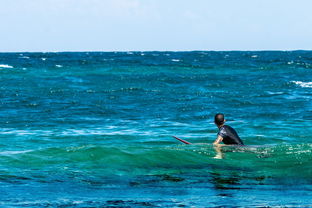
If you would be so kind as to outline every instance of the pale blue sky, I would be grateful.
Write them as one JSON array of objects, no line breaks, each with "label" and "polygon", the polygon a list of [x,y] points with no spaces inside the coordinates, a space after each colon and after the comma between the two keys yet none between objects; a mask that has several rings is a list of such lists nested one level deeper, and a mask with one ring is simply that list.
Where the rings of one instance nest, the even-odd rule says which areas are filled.
[{"label": "pale blue sky", "polygon": [[149,50],[280,50],[312,49],[312,0],[0,0],[0,51],[4,52],[9,51],[116,51]]}]

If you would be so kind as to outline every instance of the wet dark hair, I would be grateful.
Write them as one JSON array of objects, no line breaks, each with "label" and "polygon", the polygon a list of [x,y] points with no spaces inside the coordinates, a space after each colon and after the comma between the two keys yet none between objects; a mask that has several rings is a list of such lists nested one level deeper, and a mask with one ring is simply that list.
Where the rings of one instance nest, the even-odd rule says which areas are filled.
[{"label": "wet dark hair", "polygon": [[214,122],[218,125],[222,125],[224,122],[224,114],[220,113],[219,113],[217,114],[216,114],[214,118]]}]

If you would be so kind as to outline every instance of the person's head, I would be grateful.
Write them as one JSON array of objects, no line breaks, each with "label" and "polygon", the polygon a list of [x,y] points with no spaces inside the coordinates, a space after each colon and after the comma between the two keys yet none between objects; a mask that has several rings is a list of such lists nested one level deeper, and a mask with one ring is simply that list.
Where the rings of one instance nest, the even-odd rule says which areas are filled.
[{"label": "person's head", "polygon": [[214,120],[214,121],[217,126],[221,126],[225,123],[224,114],[220,113],[219,113],[215,115]]}]

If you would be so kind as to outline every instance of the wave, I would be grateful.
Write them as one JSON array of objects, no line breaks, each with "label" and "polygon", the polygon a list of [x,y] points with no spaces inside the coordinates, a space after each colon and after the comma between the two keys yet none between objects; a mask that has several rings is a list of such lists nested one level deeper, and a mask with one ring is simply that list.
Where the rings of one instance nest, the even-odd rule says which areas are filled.
[{"label": "wave", "polygon": [[291,83],[293,83],[300,86],[300,87],[307,88],[312,88],[312,82],[308,82],[296,81],[291,81]]},{"label": "wave", "polygon": [[0,68],[15,68],[13,66],[5,64],[0,64]]},{"label": "wave", "polygon": [[[60,168],[69,167],[83,166],[85,170],[96,171],[100,171],[104,174],[133,174],[132,170],[137,170],[137,174],[144,174],[161,171],[168,172],[173,171],[177,169],[186,172],[197,172],[198,170],[214,168],[231,169],[243,169],[250,172],[264,172],[281,177],[287,174],[293,176],[298,176],[311,177],[312,144],[283,145],[269,146],[222,147],[221,151],[222,155],[221,160],[216,157],[219,153],[214,149],[212,145],[203,144],[193,145],[153,145],[141,144],[143,145],[127,146],[86,145],[63,147],[56,147],[42,148],[24,151],[11,151],[1,152],[0,157],[3,166],[15,168],[20,167],[27,161],[27,165],[32,168],[36,168],[40,167],[49,169],[57,166]],[[302,169],[299,173],[295,170]]]}]

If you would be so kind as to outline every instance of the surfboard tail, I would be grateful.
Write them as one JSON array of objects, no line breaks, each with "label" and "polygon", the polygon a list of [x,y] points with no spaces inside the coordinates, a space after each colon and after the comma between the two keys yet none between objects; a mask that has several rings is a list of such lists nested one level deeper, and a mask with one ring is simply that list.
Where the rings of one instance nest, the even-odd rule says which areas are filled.
[{"label": "surfboard tail", "polygon": [[186,141],[175,136],[172,137],[180,141],[185,144],[192,144],[190,142]]}]

